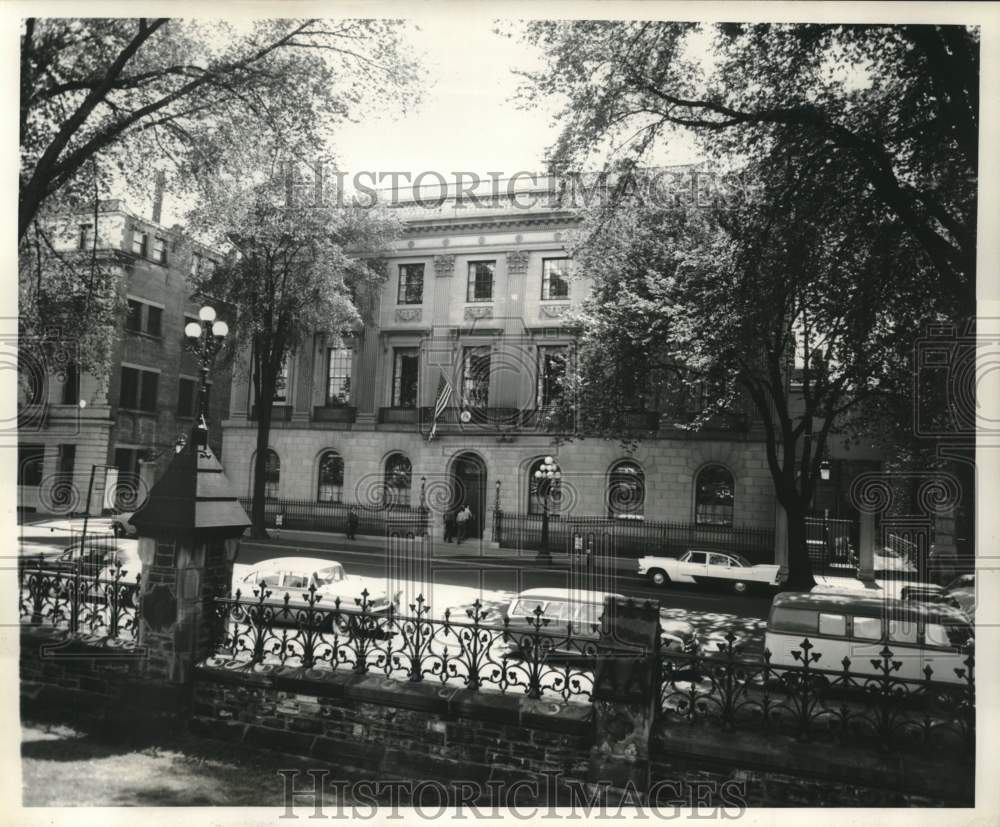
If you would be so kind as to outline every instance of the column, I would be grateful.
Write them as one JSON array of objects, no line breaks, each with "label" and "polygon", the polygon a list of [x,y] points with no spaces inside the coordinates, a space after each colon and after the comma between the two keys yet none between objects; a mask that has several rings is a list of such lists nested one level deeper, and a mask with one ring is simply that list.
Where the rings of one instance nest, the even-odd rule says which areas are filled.
[{"label": "column", "polygon": [[859,515],[859,564],[858,579],[870,587],[875,588],[874,563],[874,555],[877,538],[875,524],[875,515],[871,513],[862,511]]}]

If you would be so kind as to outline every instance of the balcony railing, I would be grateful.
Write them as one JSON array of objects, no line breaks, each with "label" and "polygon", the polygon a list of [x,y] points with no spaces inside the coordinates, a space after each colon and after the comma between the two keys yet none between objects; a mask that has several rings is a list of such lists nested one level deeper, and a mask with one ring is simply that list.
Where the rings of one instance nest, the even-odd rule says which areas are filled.
[{"label": "balcony railing", "polygon": [[[648,555],[679,556],[690,549],[714,549],[739,553],[756,563],[774,562],[774,533],[772,529],[752,526],[727,526],[699,525],[695,523],[551,514],[548,521],[548,550],[574,552],[576,537],[581,537],[602,554],[614,553],[625,557],[637,557]],[[494,540],[506,548],[537,550],[542,548],[543,515],[494,511]]]},{"label": "balcony railing", "polygon": [[[292,420],[293,408],[291,405],[281,405],[275,404],[272,408],[272,415],[271,413],[272,422],[287,422]],[[257,406],[253,405],[250,412],[250,420],[257,420]]]},{"label": "balcony railing", "polygon": [[418,422],[419,413],[421,409],[412,406],[410,407],[384,407],[379,409],[378,420],[379,424],[395,424],[416,425]]},{"label": "balcony railing", "polygon": [[352,406],[316,406],[313,410],[313,420],[320,422],[330,422],[353,423],[356,418],[356,408]]}]

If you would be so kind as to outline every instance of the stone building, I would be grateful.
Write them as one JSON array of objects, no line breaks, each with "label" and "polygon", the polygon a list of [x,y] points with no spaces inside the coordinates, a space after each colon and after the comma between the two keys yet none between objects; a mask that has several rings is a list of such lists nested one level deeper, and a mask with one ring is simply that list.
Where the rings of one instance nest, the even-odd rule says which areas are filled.
[{"label": "stone building", "polygon": [[[121,200],[102,201],[95,225],[94,214],[68,216],[51,228],[54,250],[68,257],[96,254],[113,273],[126,310],[113,342],[109,370],[104,376],[80,372],[73,360],[73,342],[67,342],[52,355],[31,365],[32,349],[21,349],[21,374],[30,378],[19,406],[18,505],[25,511],[47,514],[65,514],[85,511],[92,468],[96,469],[90,505],[92,515],[115,505],[129,507],[145,485],[139,483],[139,463],[153,463],[153,476],[167,464],[177,441],[193,424],[197,406],[199,373],[195,358],[184,348],[184,325],[196,319],[201,302],[193,295],[189,277],[201,268],[213,266],[218,254],[186,238],[179,227],[168,228],[132,213]],[[221,422],[226,416],[231,385],[229,369],[219,368],[210,377],[209,418],[217,426],[211,429],[215,451],[221,451]]]},{"label": "stone building", "polygon": [[[543,189],[477,203],[452,197],[434,205],[413,201],[397,205],[406,228],[388,260],[388,277],[363,326],[354,337],[340,342],[319,333],[287,362],[272,424],[267,477],[268,498],[306,502],[376,503],[387,496],[402,504],[418,505],[420,496],[433,509],[461,499],[476,513],[476,535],[489,527],[489,514],[497,502],[505,512],[536,513],[543,507],[532,479],[540,461],[553,456],[561,474],[562,513],[705,524],[776,528],[776,505],[761,432],[751,416],[735,415],[695,434],[676,425],[667,414],[635,411],[644,436],[629,450],[618,440],[582,439],[559,445],[543,422],[560,374],[572,364],[574,339],[560,320],[586,297],[591,287],[586,275],[574,272],[565,244],[579,216],[550,202]],[[250,497],[256,443],[250,384],[236,371],[222,461],[235,485]],[[447,402],[437,417],[434,409],[443,389]]]}]

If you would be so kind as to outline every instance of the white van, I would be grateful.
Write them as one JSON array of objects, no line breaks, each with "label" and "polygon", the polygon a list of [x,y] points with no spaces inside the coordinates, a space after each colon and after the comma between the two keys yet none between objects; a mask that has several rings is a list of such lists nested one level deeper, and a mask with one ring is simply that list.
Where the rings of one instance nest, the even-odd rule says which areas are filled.
[{"label": "white van", "polygon": [[808,638],[812,646],[811,652],[821,656],[811,665],[817,669],[843,671],[843,658],[850,658],[850,672],[862,675],[881,675],[881,652],[886,645],[901,666],[891,674],[896,679],[913,682],[924,680],[926,665],[932,668],[932,680],[945,683],[965,683],[955,672],[955,668],[965,668],[965,646],[973,641],[974,630],[967,617],[959,610],[949,606],[915,603],[887,597],[859,594],[814,592],[810,593],[781,593],[774,598],[767,623],[765,645],[771,654],[771,664],[777,666],[802,666],[791,652],[800,651],[803,640]]}]

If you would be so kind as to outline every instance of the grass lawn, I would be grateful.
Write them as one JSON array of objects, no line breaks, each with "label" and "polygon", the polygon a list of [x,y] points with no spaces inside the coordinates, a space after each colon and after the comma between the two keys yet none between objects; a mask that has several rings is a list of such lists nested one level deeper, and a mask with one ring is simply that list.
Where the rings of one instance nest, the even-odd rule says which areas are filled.
[{"label": "grass lawn", "polygon": [[[283,806],[283,780],[276,771],[283,768],[306,770],[308,760],[248,753],[239,747],[182,734],[158,745],[100,740],[65,725],[24,721],[22,727],[23,806]],[[299,785],[312,786],[308,777],[303,775]],[[332,805],[335,797],[331,789],[328,801]]]}]

